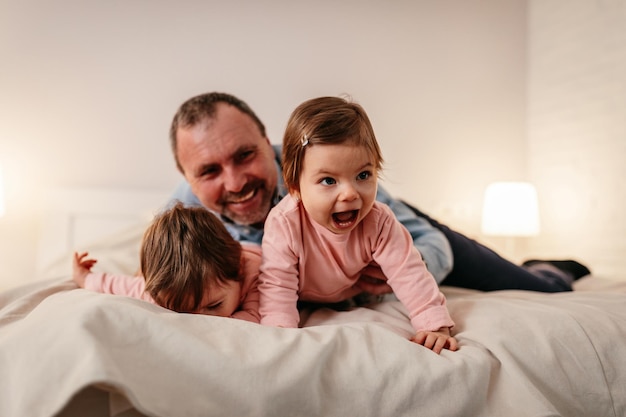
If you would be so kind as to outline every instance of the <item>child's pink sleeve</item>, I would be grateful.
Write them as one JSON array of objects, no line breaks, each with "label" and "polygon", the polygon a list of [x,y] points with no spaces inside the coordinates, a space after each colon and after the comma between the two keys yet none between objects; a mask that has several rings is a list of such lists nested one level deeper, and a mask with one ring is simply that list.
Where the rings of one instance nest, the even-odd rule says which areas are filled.
[{"label": "child's pink sleeve", "polygon": [[108,273],[89,273],[85,280],[85,289],[97,292],[118,295],[122,295],[147,301],[154,303],[154,301],[150,295],[145,292],[145,281],[143,277],[135,276],[107,274]]},{"label": "child's pink sleeve", "polygon": [[259,278],[259,290],[260,294],[259,307],[261,319],[261,324],[265,325],[289,328],[297,328],[300,319],[297,307],[299,283],[299,257],[290,246],[298,240],[291,235],[290,220],[287,216],[283,216],[276,206],[269,214],[265,224],[265,230],[262,245],[263,258]]}]

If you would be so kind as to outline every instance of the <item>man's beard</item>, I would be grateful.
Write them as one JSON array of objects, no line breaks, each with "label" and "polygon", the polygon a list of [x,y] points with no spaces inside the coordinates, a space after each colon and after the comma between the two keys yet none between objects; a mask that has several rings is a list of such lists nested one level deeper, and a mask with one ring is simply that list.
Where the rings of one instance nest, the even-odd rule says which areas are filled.
[{"label": "man's beard", "polygon": [[[265,182],[257,181],[246,186],[242,192],[237,194],[232,194],[230,197],[222,199],[222,215],[230,219],[234,222],[241,225],[252,225],[265,222],[264,221],[271,208],[273,194],[268,191]],[[230,211],[228,201],[236,200],[238,195],[245,195],[249,193],[251,189],[255,189],[257,194],[262,194],[261,204],[255,209],[245,213]],[[257,198],[256,194],[253,198]]]}]

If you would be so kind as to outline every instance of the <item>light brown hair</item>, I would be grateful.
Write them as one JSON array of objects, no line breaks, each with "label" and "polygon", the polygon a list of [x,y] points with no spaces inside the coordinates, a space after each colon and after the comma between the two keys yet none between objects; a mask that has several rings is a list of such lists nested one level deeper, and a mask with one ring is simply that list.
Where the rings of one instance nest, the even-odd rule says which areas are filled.
[{"label": "light brown hair", "polygon": [[241,245],[228,232],[220,220],[212,213],[201,207],[184,207],[182,203],[178,203],[156,217],[144,234],[140,251],[141,270],[146,282],[146,290],[159,305],[178,312],[190,312],[199,308],[205,292],[213,286],[222,284],[229,280],[242,281]]},{"label": "light brown hair", "polygon": [[299,191],[299,180],[305,153],[309,147],[324,144],[348,144],[366,147],[378,171],[382,168],[383,158],[370,121],[365,111],[359,104],[340,97],[320,97],[303,102],[292,113],[288,121],[283,140],[282,158],[284,183],[289,191]]},{"label": "light brown hair", "polygon": [[188,128],[193,127],[200,123],[214,119],[216,111],[216,103],[225,103],[235,107],[243,113],[247,115],[252,119],[259,129],[262,136],[266,138],[266,130],[264,125],[254,112],[245,102],[234,96],[226,93],[215,92],[211,92],[195,96],[184,102],[179,108],[173,118],[170,128],[169,135],[171,148],[173,153],[178,170],[182,173],[183,169],[179,161],[177,147],[177,133],[179,128]]}]

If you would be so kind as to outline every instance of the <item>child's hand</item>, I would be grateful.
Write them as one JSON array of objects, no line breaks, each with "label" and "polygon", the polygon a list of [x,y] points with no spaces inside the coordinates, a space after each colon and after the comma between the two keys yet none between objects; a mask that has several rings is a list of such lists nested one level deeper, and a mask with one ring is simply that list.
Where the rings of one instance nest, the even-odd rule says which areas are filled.
[{"label": "child's hand", "polygon": [[412,341],[432,350],[438,354],[445,348],[449,349],[451,351],[456,351],[458,348],[458,343],[456,339],[450,335],[450,329],[445,327],[435,331],[421,331],[411,338]]},{"label": "child's hand", "polygon": [[85,284],[86,277],[97,260],[93,259],[86,259],[88,252],[80,253],[75,252],[73,259],[73,275],[72,277],[74,281],[79,287],[84,288]]}]

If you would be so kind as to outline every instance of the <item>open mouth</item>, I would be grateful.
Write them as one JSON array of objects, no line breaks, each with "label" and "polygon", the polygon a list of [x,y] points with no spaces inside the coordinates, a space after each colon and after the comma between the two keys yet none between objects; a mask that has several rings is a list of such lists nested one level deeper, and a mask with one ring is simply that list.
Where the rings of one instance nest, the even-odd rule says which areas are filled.
[{"label": "open mouth", "polygon": [[346,228],[350,227],[357,221],[358,217],[358,210],[352,210],[350,211],[340,212],[332,214],[332,218],[337,228]]}]

